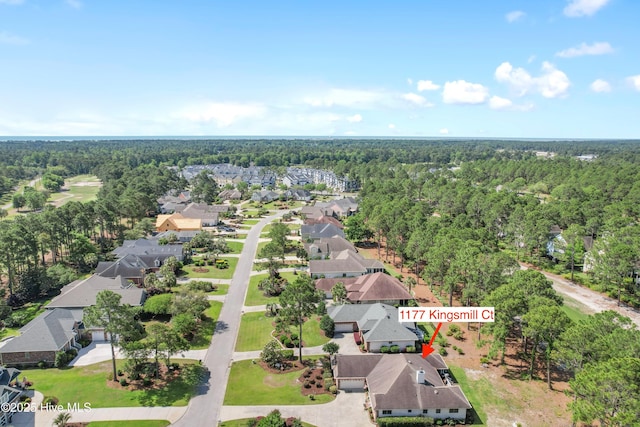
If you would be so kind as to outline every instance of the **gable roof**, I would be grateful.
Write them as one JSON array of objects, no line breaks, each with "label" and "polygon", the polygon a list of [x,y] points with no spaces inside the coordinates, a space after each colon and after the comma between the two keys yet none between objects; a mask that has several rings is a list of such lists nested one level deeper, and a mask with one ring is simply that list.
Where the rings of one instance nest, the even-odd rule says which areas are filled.
[{"label": "gable roof", "polygon": [[0,349],[0,353],[44,351],[57,351],[61,349],[77,335],[74,327],[82,322],[82,310],[73,310],[58,308],[53,310],[47,310],[38,316],[26,325],[20,330],[21,334],[7,341]]},{"label": "gable roof", "polygon": [[144,255],[151,255],[160,257],[164,256],[166,258],[172,256],[176,256],[177,260],[181,260],[183,256],[183,249],[181,245],[160,245],[158,240],[136,239],[138,240],[125,240],[121,246],[112,251],[113,254],[119,257],[123,257],[129,254],[134,254],[142,257]]},{"label": "gable roof", "polygon": [[327,238],[321,238],[316,240],[311,243],[304,243],[305,250],[311,255],[314,251],[325,256],[329,256],[330,254],[349,249],[356,252],[355,248],[349,241],[338,235]]},{"label": "gable roof", "polygon": [[98,263],[95,272],[98,276],[113,278],[120,276],[128,279],[131,278],[142,278],[147,270],[155,266],[152,262],[151,266],[139,256],[134,254],[129,254],[116,261],[110,262],[103,261]]},{"label": "gable roof", "polygon": [[[470,409],[471,405],[458,385],[446,385],[438,371],[449,369],[440,355],[432,354],[425,359],[419,354],[402,353],[402,354],[368,355],[336,355],[336,363],[335,372],[336,378],[366,378],[367,384],[372,405],[374,410],[460,408]],[[424,372],[425,383],[417,383],[416,374],[421,368]]]},{"label": "gable roof", "polygon": [[399,322],[397,316],[393,318],[385,317],[377,320],[363,336],[366,342],[371,342],[380,341],[384,342],[401,341],[416,341],[418,338],[415,333],[411,332],[404,324]]},{"label": "gable roof", "polygon": [[372,270],[384,270],[384,266],[380,261],[372,259],[366,259],[359,254],[349,249],[335,253],[331,253],[331,258],[324,260],[309,260],[309,271],[311,275],[328,274],[353,273],[359,275],[363,275]]},{"label": "gable roof", "polygon": [[302,224],[300,233],[303,238],[304,239],[308,238],[312,239],[329,238],[336,236],[345,237],[344,231],[333,224],[327,223],[320,223],[311,225],[306,224]]},{"label": "gable roof", "polygon": [[412,299],[411,294],[407,291],[402,283],[396,278],[381,272],[359,276],[354,282],[347,286],[347,299],[353,302],[360,301],[360,302],[384,300],[408,300]]},{"label": "gable roof", "polygon": [[331,224],[335,225],[338,229],[344,229],[344,225],[337,219],[331,216],[326,215],[322,214],[320,216],[308,217],[304,220],[304,224],[308,225],[321,224]]},{"label": "gable roof", "polygon": [[95,274],[86,279],[74,282],[64,287],[61,294],[53,299],[46,307],[47,309],[58,308],[84,308],[95,304],[98,293],[104,290],[110,290],[121,295],[121,303],[136,306],[142,305],[146,297],[145,291],[132,285],[125,279],[121,275],[113,278],[99,276]]}]

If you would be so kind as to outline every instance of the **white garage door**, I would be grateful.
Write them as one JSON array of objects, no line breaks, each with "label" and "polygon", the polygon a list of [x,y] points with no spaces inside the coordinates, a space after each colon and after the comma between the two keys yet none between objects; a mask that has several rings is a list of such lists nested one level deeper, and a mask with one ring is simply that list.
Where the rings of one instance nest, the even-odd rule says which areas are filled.
[{"label": "white garage door", "polygon": [[339,388],[342,390],[363,390],[364,388],[364,379],[340,379],[339,382]]},{"label": "white garage door", "polygon": [[106,341],[105,336],[105,332],[103,331],[92,331],[92,341],[95,342],[102,342]]},{"label": "white garage door", "polygon": [[335,332],[353,332],[353,323],[338,323],[336,324],[335,325]]}]

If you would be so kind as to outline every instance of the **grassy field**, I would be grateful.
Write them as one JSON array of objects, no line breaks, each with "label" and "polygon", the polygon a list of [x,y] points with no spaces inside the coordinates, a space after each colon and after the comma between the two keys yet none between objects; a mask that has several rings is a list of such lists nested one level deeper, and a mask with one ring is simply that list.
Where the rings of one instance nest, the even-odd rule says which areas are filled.
[{"label": "grassy field", "polygon": [[229,241],[227,240],[226,242],[229,247],[232,251],[231,253],[236,254],[240,254],[244,245],[243,242]]},{"label": "grassy field", "polygon": [[87,202],[96,199],[99,190],[101,186],[101,181],[96,176],[90,175],[79,175],[65,180],[65,186],[66,190],[56,193],[52,193],[48,201],[53,203],[57,206],[59,206],[70,201],[74,201]]},{"label": "grassy field", "polygon": [[229,264],[229,268],[223,269],[219,269],[214,266],[209,266],[201,267],[209,270],[205,272],[195,272],[193,268],[201,268],[195,266],[192,264],[184,266],[183,269],[187,277],[192,278],[204,278],[227,279],[231,279],[235,270],[238,260],[238,258],[232,257],[219,257],[219,259],[226,259]]},{"label": "grassy field", "polygon": [[[329,342],[330,338],[326,337],[320,328],[319,324],[320,322],[320,317],[314,316],[304,323],[303,328],[303,341],[304,347],[310,347],[319,346]],[[291,327],[291,330],[297,333],[299,331],[298,327]]]},{"label": "grassy field", "polygon": [[333,396],[328,394],[317,395],[314,401],[301,394],[301,384],[297,382],[297,378],[301,375],[302,371],[297,371],[281,374],[270,373],[266,371],[258,364],[253,364],[251,360],[237,362],[232,365],[224,401],[224,405],[302,405],[326,403],[333,400]]},{"label": "grassy field", "polygon": [[564,300],[564,304],[561,307],[565,314],[575,322],[580,322],[578,321],[584,320],[588,317],[587,310],[588,310],[584,305],[577,301],[567,296],[563,296]]},{"label": "grassy field", "polygon": [[[189,400],[196,392],[196,388],[200,381],[202,367],[198,365],[195,360],[180,360],[181,366],[188,366],[178,378],[162,388],[145,390],[128,390],[107,386],[107,378],[111,373],[111,360],[92,365],[62,369],[23,369],[21,375],[34,383],[33,388],[41,392],[46,396],[54,396],[58,398],[60,404],[66,407],[67,403],[90,403],[93,408],[121,407],[160,406],[186,406]],[[117,360],[119,368],[124,365],[125,360]]]},{"label": "grassy field", "polygon": [[[258,283],[262,280],[268,277],[268,274],[262,274],[258,275],[255,275],[250,278],[250,280],[245,300],[245,305],[249,306],[264,305],[278,301],[278,297],[268,297],[264,296],[262,291],[258,289]],[[294,281],[296,277],[292,272],[284,272],[279,274],[284,278],[290,282]]]},{"label": "grassy field", "polygon": [[212,336],[215,330],[217,320],[222,308],[222,302],[216,301],[209,301],[210,307],[205,311],[205,315],[199,328],[198,332],[191,342],[191,349],[197,350],[198,349],[205,349],[209,347],[211,342]]},{"label": "grassy field", "polygon": [[265,317],[265,312],[253,312],[242,315],[235,351],[241,352],[246,351],[262,350],[267,343],[272,339],[271,334],[274,328],[272,324],[274,317]]},{"label": "grassy field", "polygon": [[96,421],[88,423],[88,427],[165,427],[170,425],[170,422],[166,420],[128,420],[130,421],[122,420],[116,421]]}]

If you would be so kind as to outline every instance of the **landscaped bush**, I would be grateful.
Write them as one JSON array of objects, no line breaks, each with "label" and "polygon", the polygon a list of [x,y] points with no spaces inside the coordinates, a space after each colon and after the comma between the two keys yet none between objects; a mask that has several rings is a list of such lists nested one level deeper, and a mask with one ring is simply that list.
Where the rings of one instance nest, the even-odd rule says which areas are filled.
[{"label": "landscaped bush", "polygon": [[389,347],[387,346],[382,346],[380,349],[380,353],[389,353],[390,351]]},{"label": "landscaped bush", "polygon": [[54,406],[58,405],[59,401],[59,400],[57,397],[53,396],[45,396],[42,402],[45,406],[51,405]]},{"label": "landscaped bush", "polygon": [[400,351],[400,349],[398,345],[393,345],[389,348],[389,352],[392,353],[399,353]]},{"label": "landscaped bush", "polygon": [[331,386],[335,385],[334,384],[333,380],[329,379],[325,379],[324,386],[325,390],[329,390]]},{"label": "landscaped bush", "polygon": [[217,289],[218,288],[211,283],[206,281],[191,281],[184,284],[185,288],[191,291],[196,291],[209,292],[213,291]]},{"label": "landscaped bush", "polygon": [[147,387],[152,385],[153,383],[153,382],[150,378],[146,377],[143,380],[143,386]]},{"label": "landscaped bush", "polygon": [[126,379],[125,378],[121,378],[120,381],[120,385],[123,386],[127,386],[127,384],[128,384]]},{"label": "landscaped bush", "polygon": [[[325,336],[329,337],[333,337],[335,330],[335,324],[333,320],[330,316],[326,315],[324,315],[321,319],[320,324],[320,328],[325,334]],[[358,343],[358,341],[355,342]]]},{"label": "landscaped bush", "polygon": [[439,350],[439,354],[442,356],[446,356],[448,353],[446,349],[447,348],[441,347]]},{"label": "landscaped bush", "polygon": [[281,352],[283,359],[288,360],[293,360],[294,358],[294,351],[292,350],[281,350]]},{"label": "landscaped bush", "polygon": [[414,346],[408,346],[405,348],[405,352],[408,353],[415,353],[416,351],[416,347]]},{"label": "landscaped bush", "polygon": [[334,385],[329,387],[329,391],[333,394],[337,394],[337,387]]},{"label": "landscaped bush", "polygon": [[429,427],[434,425],[434,419],[429,417],[386,417],[382,418],[378,418],[377,421],[379,427]]}]

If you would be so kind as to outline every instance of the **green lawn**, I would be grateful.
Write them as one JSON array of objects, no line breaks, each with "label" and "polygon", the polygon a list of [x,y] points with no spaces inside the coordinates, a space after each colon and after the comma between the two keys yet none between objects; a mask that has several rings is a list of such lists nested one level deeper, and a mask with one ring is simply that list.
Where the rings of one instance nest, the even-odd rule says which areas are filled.
[{"label": "green lawn", "polygon": [[259,221],[259,219],[245,219],[242,221],[243,225],[247,225],[252,226],[258,223]]},{"label": "green lawn", "polygon": [[205,311],[203,320],[199,327],[198,333],[196,334],[191,343],[191,349],[197,350],[200,349],[207,349],[210,345],[213,333],[214,333],[218,317],[222,308],[222,302],[216,301],[209,301],[210,307]]},{"label": "green lawn", "polygon": [[79,175],[65,180],[65,186],[69,190],[51,194],[48,202],[56,202],[57,205],[66,203],[70,201],[74,201],[87,202],[96,199],[98,191],[99,191],[102,185],[100,180],[96,176],[90,175]]},{"label": "green lawn", "polygon": [[468,380],[464,369],[450,365],[449,370],[471,404],[475,413],[473,423],[475,425],[484,425],[488,419],[483,409],[483,406],[492,400],[496,400],[492,391],[493,387],[489,381],[485,378],[472,382]]},{"label": "green lawn", "polygon": [[[307,321],[303,324],[303,343],[304,347],[313,347],[325,344],[325,343],[329,342],[330,338],[326,337],[323,332],[320,328],[319,324],[320,318],[316,316],[312,316],[312,318]],[[298,333],[299,329],[298,327],[291,327],[291,330]]]},{"label": "green lawn", "polygon": [[171,424],[168,420],[134,420],[132,421],[120,420],[118,421],[96,421],[88,423],[88,427],[165,427]]},{"label": "green lawn", "polygon": [[[243,418],[245,419],[240,419],[225,421],[218,425],[221,427],[246,427],[250,421],[254,420],[254,418]],[[302,425],[305,427],[315,427],[315,425],[307,423],[303,421],[302,420]],[[265,412],[264,416],[268,415]],[[90,426],[92,425],[91,423]]]},{"label": "green lawn", "polygon": [[[92,365],[62,369],[28,369],[22,370],[21,376],[25,376],[28,380],[33,382],[33,388],[41,392],[46,396],[54,396],[58,398],[60,404],[66,407],[67,403],[90,403],[93,408],[156,406],[185,406],[191,397],[195,395],[202,373],[202,367],[198,365],[196,361],[181,359],[180,364],[186,367],[178,378],[161,389],[139,390],[132,391],[109,387],[106,380],[111,374],[111,360]],[[124,365],[125,360],[117,360],[119,368]]]},{"label": "green lawn", "polygon": [[241,320],[240,328],[237,339],[235,351],[241,352],[244,351],[251,351],[262,350],[267,343],[272,339],[271,334],[274,328],[272,324],[275,318],[271,317],[266,317],[264,312],[253,312],[242,315]]},{"label": "green lawn", "polygon": [[314,401],[301,394],[301,384],[296,382],[302,371],[298,371],[281,374],[273,374],[266,371],[258,364],[253,364],[251,360],[246,360],[233,363],[229,377],[228,385],[223,405],[301,405],[326,403],[333,400],[333,396],[328,394],[317,395]]},{"label": "green lawn", "polygon": [[[214,284],[218,288],[214,291],[208,292],[205,294],[210,295],[226,295],[228,292],[229,285],[227,284]],[[172,289],[173,292],[179,292],[180,289],[186,289],[186,286],[182,283],[179,284],[179,285],[173,288]]]},{"label": "green lawn", "polygon": [[[264,296],[262,291],[258,289],[258,283],[262,280],[268,277],[268,274],[260,274],[258,275],[251,276],[245,300],[245,305],[249,306],[264,305],[274,302],[278,302],[278,297],[268,297]],[[296,277],[292,272],[282,272],[280,275],[290,282],[294,281]]]},{"label": "green lawn", "polygon": [[231,241],[227,240],[226,242],[229,247],[232,251],[231,253],[236,254],[240,254],[243,248],[244,243],[242,242]]},{"label": "green lawn", "polygon": [[583,304],[567,296],[563,296],[564,300],[564,303],[561,307],[565,314],[575,322],[578,322],[587,318],[588,314],[585,312],[586,308]]},{"label": "green lawn", "polygon": [[[197,267],[192,264],[184,266],[183,269],[187,277],[192,278],[208,278],[227,279],[231,279],[239,258],[231,257],[219,257],[219,259],[226,259],[229,264],[229,268],[223,269],[219,269],[214,266]],[[193,272],[194,268],[204,268],[208,270],[207,272]]]}]

